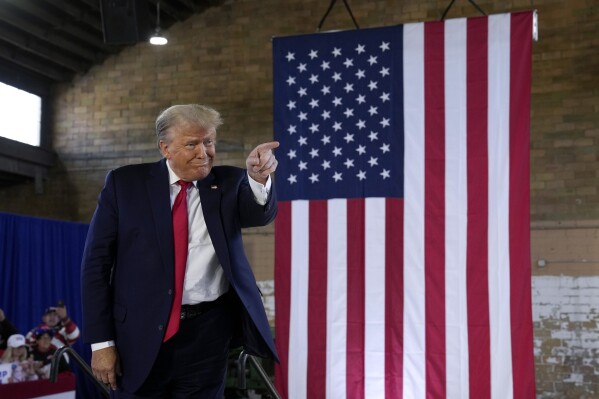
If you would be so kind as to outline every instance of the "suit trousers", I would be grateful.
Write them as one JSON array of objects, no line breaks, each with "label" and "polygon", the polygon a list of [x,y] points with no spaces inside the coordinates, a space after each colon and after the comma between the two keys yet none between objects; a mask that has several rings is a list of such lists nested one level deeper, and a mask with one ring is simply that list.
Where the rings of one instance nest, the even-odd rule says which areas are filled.
[{"label": "suit trousers", "polygon": [[126,399],[222,399],[224,395],[229,348],[232,335],[235,312],[231,308],[230,294],[225,294],[225,300],[219,299],[219,305],[208,310],[204,313],[190,319],[182,320],[178,332],[170,339],[161,346],[159,353],[149,375],[138,391],[134,392],[126,392],[119,388],[111,394],[111,398]]}]

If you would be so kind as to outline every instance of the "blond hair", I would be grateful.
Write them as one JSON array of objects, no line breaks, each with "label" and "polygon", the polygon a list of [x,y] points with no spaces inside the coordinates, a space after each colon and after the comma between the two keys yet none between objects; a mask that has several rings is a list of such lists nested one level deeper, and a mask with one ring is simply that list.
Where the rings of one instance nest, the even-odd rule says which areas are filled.
[{"label": "blond hair", "polygon": [[24,346],[25,350],[19,358],[15,358],[13,355],[13,350],[16,349],[9,346],[8,346],[0,359],[0,363],[7,363],[18,362],[22,361],[27,360],[29,354],[26,346]]}]

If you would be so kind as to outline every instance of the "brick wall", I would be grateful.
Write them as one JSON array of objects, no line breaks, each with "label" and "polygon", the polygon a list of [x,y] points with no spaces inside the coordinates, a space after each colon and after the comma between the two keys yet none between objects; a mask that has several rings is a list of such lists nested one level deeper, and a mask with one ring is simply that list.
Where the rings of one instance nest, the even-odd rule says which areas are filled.
[{"label": "brick wall", "polygon": [[585,277],[572,277],[571,276],[535,276],[532,281],[533,317],[535,332],[534,350],[538,398],[546,399],[553,398],[572,398],[587,399],[599,397],[599,276]]},{"label": "brick wall", "polygon": [[533,316],[535,344],[535,368],[538,398],[543,399],[555,398],[566,399],[599,398],[599,224],[593,221],[551,222],[534,222],[531,237],[531,258],[533,275],[532,284]]},{"label": "brick wall", "polygon": [[531,233],[531,239],[533,274],[558,276],[562,275],[577,276],[588,276],[599,275],[599,223],[591,221],[580,221],[568,223],[541,223],[537,222],[533,224],[533,229]]},{"label": "brick wall", "polygon": [[597,50],[599,33],[599,6],[596,2],[568,1],[559,5],[555,1],[539,7],[541,24],[540,41],[533,46],[532,133],[531,151],[532,165],[532,215],[534,220],[581,220],[598,218],[599,154],[599,80],[599,54]]},{"label": "brick wall", "polygon": [[[42,195],[35,194],[32,182],[0,190],[0,211],[84,222],[89,221],[107,171],[123,164],[159,160],[153,133],[154,119],[160,110],[174,103],[203,102],[213,105],[222,112],[226,123],[219,132],[218,163],[242,166],[246,155],[255,144],[272,139],[272,72],[271,37],[314,32],[328,5],[321,0],[230,0],[167,30],[170,43],[162,48],[141,43],[114,56],[69,83],[54,87],[52,141],[59,162],[51,172]],[[537,8],[539,12],[539,41],[533,45],[533,62],[531,140],[531,214],[533,222],[533,262],[541,255],[547,258],[551,248],[558,248],[573,259],[589,256],[581,251],[596,244],[596,236],[583,232],[577,237],[575,230],[588,228],[599,221],[599,53],[599,3],[587,0],[481,0],[476,2],[489,14]],[[413,0],[349,1],[355,17],[362,28],[439,19],[449,1]],[[245,245],[259,280],[271,280],[273,276],[273,230],[272,226],[245,232]],[[353,29],[353,24],[342,3],[337,1],[322,30]],[[535,274],[599,275],[596,264],[577,272],[579,264],[555,265],[543,270],[533,267]],[[447,18],[479,15],[478,11],[466,1],[456,1]],[[570,367],[563,357],[559,367]]]}]

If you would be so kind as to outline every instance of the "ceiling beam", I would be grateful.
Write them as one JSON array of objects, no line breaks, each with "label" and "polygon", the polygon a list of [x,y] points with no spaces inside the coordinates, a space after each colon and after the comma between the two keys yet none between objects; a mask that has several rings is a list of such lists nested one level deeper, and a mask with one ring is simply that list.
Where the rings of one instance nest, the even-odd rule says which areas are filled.
[{"label": "ceiling beam", "polygon": [[49,13],[47,9],[39,6],[39,2],[34,2],[30,0],[4,0],[4,2],[36,17],[50,26],[45,29],[46,32],[63,32],[73,36],[82,41],[103,51],[116,54],[119,50],[113,48],[105,45],[102,39],[101,32],[90,33],[89,31],[77,27],[70,18],[61,18]]},{"label": "ceiling beam", "polygon": [[98,18],[96,10],[92,11],[87,7],[81,7],[78,2],[74,2],[71,0],[44,0],[48,5],[53,6],[71,16],[74,20],[85,24],[97,31],[101,36],[103,29],[101,22],[101,18]]},{"label": "ceiling beam", "polygon": [[89,61],[95,62],[102,59],[97,52],[91,50],[85,46],[77,44],[70,40],[64,38],[54,32],[49,32],[36,24],[30,22],[6,10],[6,7],[0,7],[0,21],[7,23],[14,27],[32,35],[42,40],[49,42],[54,45],[64,49]]},{"label": "ceiling beam", "polygon": [[0,178],[1,184],[11,184],[29,178],[33,178],[35,182],[35,193],[43,193],[43,182],[47,177],[50,169],[54,164],[56,159],[56,155],[53,151],[49,151],[41,148],[22,143],[2,137],[0,137]]},{"label": "ceiling beam", "polygon": [[28,38],[21,34],[16,33],[14,30],[6,28],[5,26],[0,24],[0,35],[1,39],[24,50],[44,58],[51,62],[64,67],[74,72],[82,73],[88,70],[92,64],[82,62],[72,57],[65,56],[54,50],[44,42],[33,37]]},{"label": "ceiling beam", "polygon": [[34,71],[37,73],[50,78],[56,81],[68,81],[73,77],[74,73],[69,73],[62,69],[57,68],[44,61],[41,61],[33,56],[13,46],[6,44],[0,43],[0,58],[4,59]]},{"label": "ceiling beam", "polygon": [[0,62],[0,82],[20,89],[42,97],[46,96],[50,94],[50,88],[54,80],[31,70],[10,62]]}]

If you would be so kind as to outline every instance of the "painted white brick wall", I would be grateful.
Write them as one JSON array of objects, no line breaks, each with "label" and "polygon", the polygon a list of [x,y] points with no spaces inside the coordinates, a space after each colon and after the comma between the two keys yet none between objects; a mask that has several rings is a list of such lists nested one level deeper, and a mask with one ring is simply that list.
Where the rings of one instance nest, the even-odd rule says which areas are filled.
[{"label": "painted white brick wall", "polygon": [[262,301],[264,305],[266,312],[267,317],[271,325],[274,325],[274,280],[265,280],[263,281],[258,281],[257,284],[262,294]]},{"label": "painted white brick wall", "polygon": [[542,399],[556,398],[565,399],[582,399],[599,398],[599,276],[583,276],[575,277],[563,276],[532,276],[532,287],[533,316],[535,340],[534,344],[537,387],[537,398]]}]

